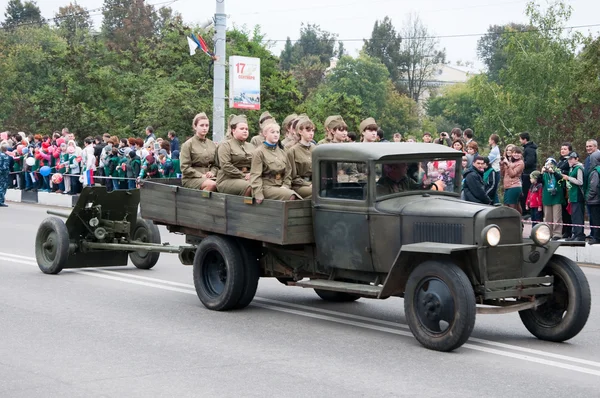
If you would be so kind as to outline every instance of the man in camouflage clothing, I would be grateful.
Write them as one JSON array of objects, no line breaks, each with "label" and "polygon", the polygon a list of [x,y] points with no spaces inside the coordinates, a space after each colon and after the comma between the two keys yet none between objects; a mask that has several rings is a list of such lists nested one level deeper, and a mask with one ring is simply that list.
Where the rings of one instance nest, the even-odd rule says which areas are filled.
[{"label": "man in camouflage clothing", "polygon": [[8,145],[4,142],[0,147],[0,207],[8,207],[5,203],[5,195],[9,185],[10,159],[6,153],[8,149]]}]

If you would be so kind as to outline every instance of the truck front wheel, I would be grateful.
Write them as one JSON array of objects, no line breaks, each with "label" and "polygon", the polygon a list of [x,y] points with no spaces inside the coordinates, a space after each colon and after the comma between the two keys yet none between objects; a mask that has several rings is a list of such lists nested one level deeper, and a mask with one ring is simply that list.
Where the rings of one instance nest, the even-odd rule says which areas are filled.
[{"label": "truck front wheel", "polygon": [[554,292],[548,298],[546,302],[534,309],[525,310],[518,313],[524,325],[533,335],[542,340],[560,342],[570,339],[579,333],[586,324],[591,308],[591,294],[589,284],[584,274],[576,263],[566,257],[554,254],[540,276],[554,275]]},{"label": "truck front wheel", "polygon": [[193,266],[193,276],[196,293],[205,307],[212,310],[222,311],[234,308],[240,301],[246,280],[244,265],[244,259],[235,241],[229,238],[213,235],[202,240],[196,251]]},{"label": "truck front wheel", "polygon": [[417,340],[426,348],[439,351],[451,351],[459,347],[467,341],[474,327],[476,312],[476,304],[474,292],[468,277],[457,265],[448,262],[428,261],[416,267],[411,274],[407,282],[404,299],[405,315],[410,329]]}]

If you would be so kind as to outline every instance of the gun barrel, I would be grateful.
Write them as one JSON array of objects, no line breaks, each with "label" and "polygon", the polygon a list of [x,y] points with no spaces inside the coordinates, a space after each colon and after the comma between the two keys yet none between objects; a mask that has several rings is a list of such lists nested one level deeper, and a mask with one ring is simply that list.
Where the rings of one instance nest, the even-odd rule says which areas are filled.
[{"label": "gun barrel", "polygon": [[69,217],[70,213],[65,213],[57,211],[51,210],[47,210],[47,214],[56,216],[60,217],[67,218]]}]

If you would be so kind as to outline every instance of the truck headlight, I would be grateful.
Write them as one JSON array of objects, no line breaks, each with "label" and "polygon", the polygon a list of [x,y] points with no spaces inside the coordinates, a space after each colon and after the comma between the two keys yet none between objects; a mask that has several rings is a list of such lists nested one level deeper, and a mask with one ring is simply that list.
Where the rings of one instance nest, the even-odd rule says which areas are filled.
[{"label": "truck headlight", "polygon": [[492,224],[485,227],[482,232],[482,241],[488,245],[494,247],[498,245],[500,241],[501,237],[501,232],[499,226]]},{"label": "truck headlight", "polygon": [[552,236],[550,228],[547,224],[541,223],[533,227],[531,234],[531,238],[536,244],[541,246],[545,245],[550,241]]}]

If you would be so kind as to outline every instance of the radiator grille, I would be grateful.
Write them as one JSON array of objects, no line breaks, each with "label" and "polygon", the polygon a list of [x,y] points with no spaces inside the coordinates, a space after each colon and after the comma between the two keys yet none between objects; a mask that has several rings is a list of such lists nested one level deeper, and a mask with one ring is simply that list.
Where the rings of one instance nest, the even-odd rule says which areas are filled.
[{"label": "radiator grille", "polygon": [[[513,279],[522,277],[522,247],[507,247],[505,248],[489,248],[487,251],[487,272],[489,280]],[[501,237],[500,244],[517,244],[522,242],[522,238],[521,223],[519,218],[506,217],[497,219],[488,219],[487,224],[495,224],[499,226],[501,230]]]},{"label": "radiator grille", "polygon": [[463,243],[464,224],[435,223],[427,222],[418,222],[413,224],[413,243],[424,242],[433,242],[455,244],[459,244]]}]

